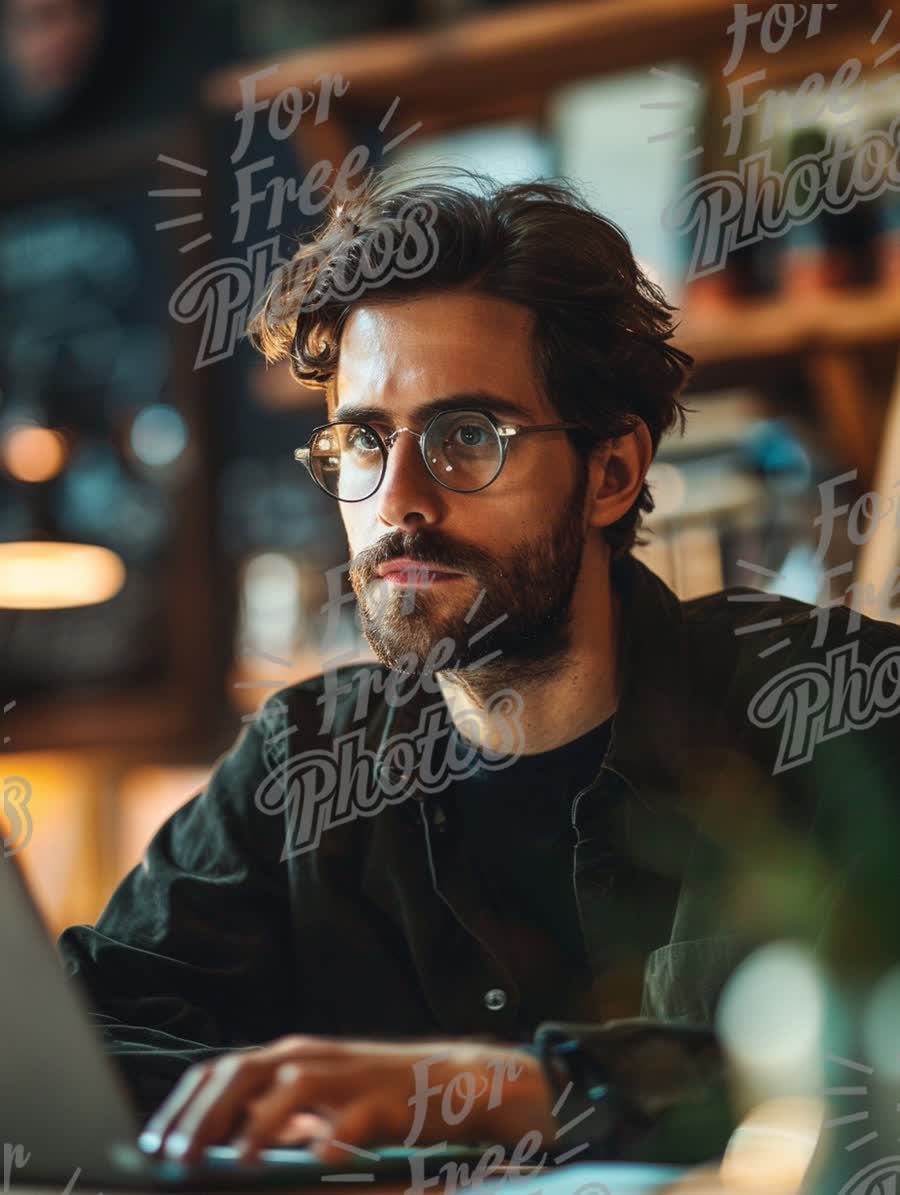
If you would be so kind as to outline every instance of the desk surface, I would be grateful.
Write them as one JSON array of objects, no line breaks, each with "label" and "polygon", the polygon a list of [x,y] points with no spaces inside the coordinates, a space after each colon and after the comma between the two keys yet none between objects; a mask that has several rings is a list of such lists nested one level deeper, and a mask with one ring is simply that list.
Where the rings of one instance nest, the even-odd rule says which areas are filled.
[{"label": "desk surface", "polygon": [[[656,1195],[730,1195],[720,1178],[717,1166],[682,1168],[614,1163],[581,1163],[527,1176],[488,1179],[484,1184],[460,1185],[438,1181],[417,1193],[406,1180],[352,1182],[301,1180],[295,1188],[282,1188],[283,1191],[327,1191],[328,1195],[360,1195],[360,1187],[377,1195],[469,1195],[477,1190],[489,1195],[492,1187],[514,1195],[625,1195],[643,1195],[652,1191]],[[65,1183],[58,1186],[13,1184],[10,1189],[15,1195],[63,1195]],[[254,1187],[249,1184],[240,1195],[270,1195],[272,1188]],[[101,1195],[90,1186],[79,1182],[71,1195]],[[142,1190],[129,1189],[126,1195],[159,1195],[160,1188]],[[238,1188],[221,1188],[221,1195],[236,1195]],[[106,1185],[102,1195],[118,1195],[117,1190]],[[220,1195],[214,1189],[203,1195]]]}]

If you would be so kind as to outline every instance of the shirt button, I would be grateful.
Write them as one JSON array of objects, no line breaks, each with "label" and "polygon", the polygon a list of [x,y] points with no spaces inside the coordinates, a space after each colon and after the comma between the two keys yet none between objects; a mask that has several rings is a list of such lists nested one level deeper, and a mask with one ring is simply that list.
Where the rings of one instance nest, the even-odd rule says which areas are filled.
[{"label": "shirt button", "polygon": [[483,1000],[485,1007],[492,1011],[498,1011],[504,1008],[507,1002],[507,994],[503,989],[497,988],[492,988],[485,993]]}]

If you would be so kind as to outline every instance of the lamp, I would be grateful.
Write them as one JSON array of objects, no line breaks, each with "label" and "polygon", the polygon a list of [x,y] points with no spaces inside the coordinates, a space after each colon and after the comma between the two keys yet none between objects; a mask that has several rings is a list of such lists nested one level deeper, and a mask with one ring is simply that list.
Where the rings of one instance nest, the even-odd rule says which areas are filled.
[{"label": "lamp", "polygon": [[19,609],[42,609],[69,608],[107,601],[121,590],[125,577],[125,567],[120,557],[108,549],[93,545],[46,541],[25,541],[0,544],[0,607]]},{"label": "lamp", "polygon": [[[78,607],[106,601],[120,591],[125,579],[125,567],[120,557],[108,549],[94,545],[56,541],[37,537],[30,541],[0,543],[0,609],[49,609]],[[58,432],[31,421],[18,421],[7,429],[0,446],[0,456],[7,472],[14,479],[34,487],[57,477],[67,463],[68,447],[65,437]]]}]

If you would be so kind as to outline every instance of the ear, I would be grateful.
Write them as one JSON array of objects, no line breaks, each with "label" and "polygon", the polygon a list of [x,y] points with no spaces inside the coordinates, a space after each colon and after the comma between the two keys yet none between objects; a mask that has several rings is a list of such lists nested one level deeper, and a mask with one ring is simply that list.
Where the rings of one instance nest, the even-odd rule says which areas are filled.
[{"label": "ear", "polygon": [[631,430],[615,440],[602,442],[593,449],[588,466],[587,515],[589,526],[600,527],[610,526],[624,516],[637,500],[653,457],[653,449],[649,430],[642,419],[635,417]]}]

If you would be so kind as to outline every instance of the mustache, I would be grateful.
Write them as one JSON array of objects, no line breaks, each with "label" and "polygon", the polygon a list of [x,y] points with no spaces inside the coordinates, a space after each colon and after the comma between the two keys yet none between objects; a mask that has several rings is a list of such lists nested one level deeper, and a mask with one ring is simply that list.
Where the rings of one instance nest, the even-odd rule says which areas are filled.
[{"label": "mustache", "polygon": [[456,545],[440,535],[398,532],[384,536],[374,544],[359,551],[350,562],[350,574],[365,583],[376,577],[378,567],[398,558],[407,558],[417,563],[436,565],[450,570],[477,574],[496,565],[489,553],[473,547]]}]

